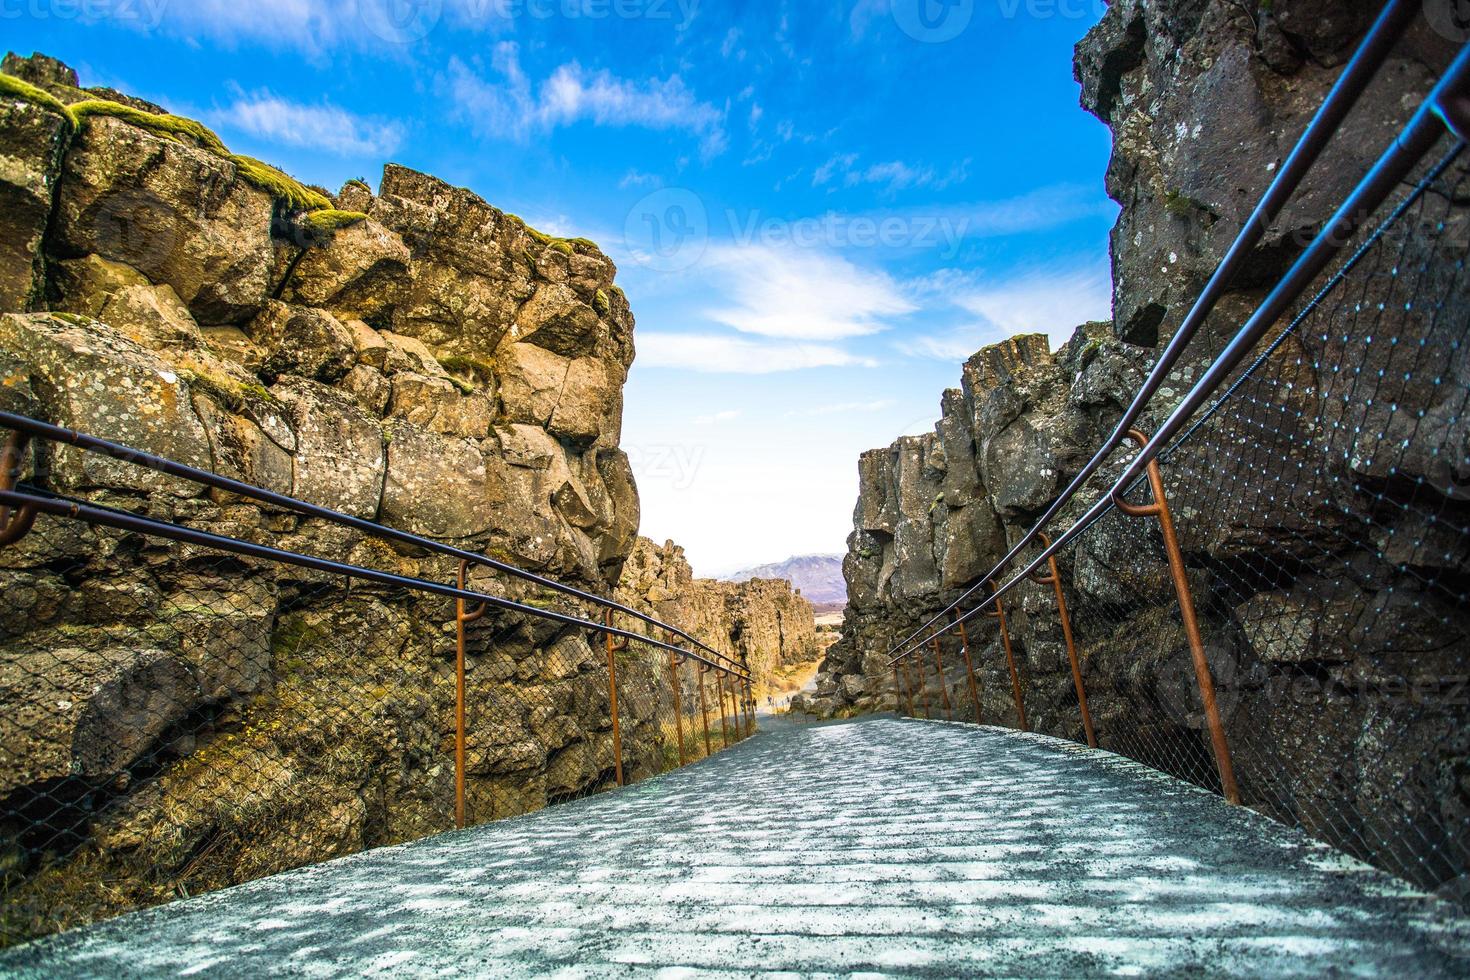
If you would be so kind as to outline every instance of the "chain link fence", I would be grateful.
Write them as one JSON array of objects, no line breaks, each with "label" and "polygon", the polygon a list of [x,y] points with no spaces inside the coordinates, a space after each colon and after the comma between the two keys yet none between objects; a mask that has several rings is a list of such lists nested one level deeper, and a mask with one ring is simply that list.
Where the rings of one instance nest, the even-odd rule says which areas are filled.
[{"label": "chain link fence", "polygon": [[[1289,324],[1274,331],[1213,404],[1158,459],[1226,749],[1223,763],[1216,748],[1161,522],[1110,509],[1055,554],[1062,589],[1044,580],[1018,585],[1001,598],[1013,628],[999,632],[972,618],[963,644],[957,630],[927,642],[894,664],[893,682],[902,713],[1036,729],[1099,745],[1226,796],[1443,896],[1470,903],[1470,349],[1470,165],[1458,144],[1401,194]],[[1092,484],[1104,495],[1136,453],[1120,450]],[[1134,508],[1155,501],[1142,479],[1122,498]],[[1059,527],[1081,518],[1081,507],[1068,507]]]},{"label": "chain link fence", "polygon": [[[4,704],[0,750],[0,943],[9,944],[129,910],[197,894],[327,859],[523,813],[653,776],[731,746],[752,731],[744,667],[630,615],[492,568],[472,567],[462,595],[454,598],[459,561],[422,546],[213,491],[165,476],[150,492],[87,491],[75,516],[40,515],[30,533],[0,550],[0,703]],[[66,510],[72,503],[48,495],[27,458],[19,490]],[[281,549],[261,554],[228,551],[195,532],[220,535],[228,547]],[[458,653],[463,649],[463,726],[457,724]],[[484,596],[515,603],[477,614]],[[146,523],[110,527],[94,518]],[[39,442],[36,456],[46,461],[53,448]],[[6,508],[0,527],[21,518]]]}]

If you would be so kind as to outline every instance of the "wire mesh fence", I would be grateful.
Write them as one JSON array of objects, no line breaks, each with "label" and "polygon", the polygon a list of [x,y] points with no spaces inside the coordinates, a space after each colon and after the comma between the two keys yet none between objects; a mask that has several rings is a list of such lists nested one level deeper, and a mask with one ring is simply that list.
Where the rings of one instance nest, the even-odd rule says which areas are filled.
[{"label": "wire mesh fence", "polygon": [[[139,907],[181,898],[323,860],[531,811],[659,774],[733,744],[750,733],[746,675],[736,662],[677,646],[678,637],[614,612],[609,622],[625,634],[634,623],[665,646],[599,630],[605,612],[586,601],[484,568],[470,572],[468,590],[517,602],[520,609],[493,608],[464,622],[464,725],[456,725],[459,605],[442,594],[176,540],[164,524],[156,534],[43,515],[27,536],[0,550],[0,703],[5,706],[0,752],[0,943],[8,944]],[[163,521],[426,583],[455,583],[457,561],[323,521],[171,485],[145,494],[102,490],[82,494],[85,503]],[[24,490],[47,482],[31,473]]]},{"label": "wire mesh fence", "polygon": [[[1233,775],[1243,804],[1451,899],[1470,902],[1470,418],[1470,167],[1460,149],[1436,156],[1291,321],[1273,334],[1204,415],[1160,456],[1160,469],[1228,753],[1223,765],[1215,747],[1160,523],[1112,509],[1057,553],[1066,617],[1051,584],[1028,581],[1000,600],[1013,619],[1005,635],[973,618],[965,644],[953,630],[896,663],[892,681],[904,713],[1025,727],[1087,742],[1089,722],[1099,745],[1219,793]],[[1094,483],[1104,494],[1134,454],[1121,451]],[[1003,640],[1014,640],[1022,698],[1012,698]],[[1142,480],[1123,498],[1135,507],[1153,500]],[[972,655],[980,696],[971,699],[964,653]],[[1070,672],[1070,653],[1076,654],[1081,683]]]}]

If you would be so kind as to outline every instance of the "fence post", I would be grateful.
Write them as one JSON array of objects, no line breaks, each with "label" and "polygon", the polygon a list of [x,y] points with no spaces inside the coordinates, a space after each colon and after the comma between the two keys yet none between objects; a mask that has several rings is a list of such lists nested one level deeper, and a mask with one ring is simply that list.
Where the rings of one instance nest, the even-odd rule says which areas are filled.
[{"label": "fence post", "polygon": [[895,713],[901,713],[903,696],[899,673],[899,668],[896,660],[893,665],[893,671],[895,702]]},{"label": "fence post", "polygon": [[976,724],[981,724],[981,710],[978,685],[968,642],[968,637],[963,617],[957,608],[953,614],[961,639],[963,656],[966,667],[968,682],[974,713],[974,720]]},{"label": "fence post", "polygon": [[939,640],[936,636],[932,641],[932,646],[936,659],[936,670],[939,682],[942,703],[945,709],[947,720],[953,721],[953,709],[947,686],[942,659],[942,648]]},{"label": "fence post", "polygon": [[[1064,637],[1074,681],[1087,742],[1090,748],[1098,747],[1084,686],[1079,658],[1076,649],[1070,617],[1064,594],[1057,562],[1054,556],[1048,559],[1048,574],[1032,576],[1038,584],[1053,586]],[[1041,533],[1037,535],[1045,548],[1049,548],[1052,542],[1048,535]]]},{"label": "fence post", "polygon": [[683,767],[687,764],[683,733],[681,686],[678,674],[678,656],[670,650],[668,660],[669,674],[673,698],[678,748],[679,766]]},{"label": "fence post", "polygon": [[[23,461],[30,437],[24,433],[13,431],[7,438],[0,455],[0,490],[13,491],[19,480],[23,465]],[[19,541],[27,535],[33,526],[38,513],[34,504],[25,504],[13,512],[9,506],[0,505],[0,547],[4,547]]]},{"label": "fence post", "polygon": [[[1012,684],[1013,696],[1018,716],[1019,728],[1022,732],[1028,732],[1029,728],[1024,705],[1024,696],[1008,630],[1008,625],[1001,596],[997,595],[995,601],[995,611],[986,615],[998,620],[999,630]],[[993,579],[989,583],[992,589],[998,589],[997,583]]]},{"label": "fence post", "polygon": [[[1155,458],[1147,463],[1147,477],[1153,497],[1153,504],[1134,505],[1122,500],[1122,494],[1115,489],[1112,500],[1121,513],[1130,517],[1157,517],[1159,524],[1180,609],[1181,619],[1190,649],[1202,704],[1208,727],[1224,797],[1232,804],[1240,804],[1240,795],[1233,768],[1233,762],[1218,707],[1211,669],[1205,654],[1189,582],[1164,486],[1160,466]],[[1133,429],[1128,436],[1142,447],[1147,446],[1149,439],[1142,433]]]},{"label": "fence post", "polygon": [[924,704],[926,720],[932,720],[932,705],[927,683],[926,668],[921,646],[913,653],[919,677],[920,688]]},{"label": "fence post", "polygon": [[709,668],[703,664],[696,665],[703,733],[706,752],[706,757],[712,755],[711,741],[705,687],[705,676]]},{"label": "fence post", "polygon": [[[611,632],[605,632],[611,719],[616,782],[619,787],[625,785],[625,781],[623,768],[616,674],[616,654],[618,647]],[[604,624],[609,627],[612,625],[612,609],[605,611]]]},{"label": "fence post", "polygon": [[909,656],[905,655],[902,659],[908,690],[909,717],[918,718],[914,706],[914,694],[918,687],[914,674],[914,666]]},{"label": "fence post", "polygon": [[726,716],[726,709],[724,691],[724,673],[722,668],[716,673],[717,685],[717,699],[720,711],[722,740],[724,749],[730,746],[730,736]]},{"label": "fence post", "polygon": [[745,686],[746,699],[747,735],[749,737],[754,735],[755,725],[755,712],[756,704],[754,692],[753,679],[747,679]]},{"label": "fence post", "polygon": [[[456,598],[455,612],[456,628],[455,783],[455,824],[457,829],[464,829],[466,825],[466,745],[467,741],[466,724],[466,625],[485,616],[488,606],[482,603],[475,612],[467,614],[465,600]],[[466,591],[469,563],[467,559],[460,562],[457,580],[459,591]]]}]

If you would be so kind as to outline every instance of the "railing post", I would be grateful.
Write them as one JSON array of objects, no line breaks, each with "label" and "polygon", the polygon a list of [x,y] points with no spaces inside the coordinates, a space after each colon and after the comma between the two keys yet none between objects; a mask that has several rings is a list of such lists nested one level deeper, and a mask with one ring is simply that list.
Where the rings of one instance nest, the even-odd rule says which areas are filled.
[{"label": "railing post", "polygon": [[722,740],[724,749],[730,746],[730,737],[729,728],[727,723],[724,690],[724,670],[719,670],[716,675],[717,683],[717,699],[720,711]]},{"label": "railing post", "polygon": [[953,721],[953,706],[949,696],[942,658],[942,648],[937,636],[932,640],[932,646],[936,659],[936,670],[939,682],[942,703],[946,713],[947,720]]},{"label": "railing post", "polygon": [[[1146,471],[1153,498],[1153,504],[1133,505],[1123,500],[1121,492],[1113,492],[1113,502],[1124,515],[1131,517],[1156,517],[1159,523],[1172,578],[1180,608],[1181,620],[1190,649],[1202,704],[1208,727],[1224,797],[1232,804],[1240,804],[1240,795],[1233,768],[1233,762],[1218,707],[1211,669],[1205,654],[1189,583],[1171,512],[1169,508],[1159,464],[1155,458],[1148,462]],[[1145,448],[1150,439],[1138,430],[1131,430],[1128,437]]]},{"label": "railing post", "polygon": [[[12,431],[0,452],[0,490],[13,491],[19,481],[23,465],[23,460],[31,437],[18,431]],[[0,547],[4,547],[23,539],[33,527],[38,511],[34,505],[26,504],[12,512],[10,506],[0,505]]]},{"label": "railing post", "polygon": [[953,615],[960,634],[964,662],[966,667],[968,682],[974,713],[974,720],[976,724],[981,724],[981,711],[979,689],[968,642],[968,637],[963,617],[957,608]]},{"label": "railing post", "polygon": [[918,718],[914,705],[914,698],[915,692],[918,688],[918,684],[915,679],[914,665],[909,654],[902,658],[905,677],[907,681],[909,717]]},{"label": "railing post", "polygon": [[898,664],[896,660],[892,665],[893,671],[895,702],[895,713],[901,713],[903,701],[903,696]]},{"label": "railing post", "polygon": [[[1053,556],[1048,559],[1049,572],[1045,575],[1033,576],[1035,581],[1040,584],[1053,586],[1065,643],[1067,650],[1087,742],[1090,748],[1097,748],[1098,745],[1087,701],[1080,663],[1075,644],[1071,622],[1057,562]],[[1044,532],[1037,534],[1045,549],[1051,547],[1051,539]]]},{"label": "railing post", "polygon": [[[474,613],[467,613],[465,601],[457,598],[455,608],[456,630],[456,690],[455,723],[455,824],[457,829],[464,829],[466,825],[466,772],[467,768],[466,695],[466,625],[486,615],[487,607],[484,603]],[[461,592],[466,590],[469,565],[469,560],[461,560],[458,573],[458,587]]]},{"label": "railing post", "polygon": [[668,660],[668,667],[673,699],[678,747],[679,766],[683,767],[687,764],[683,733],[682,704],[680,679],[678,675],[678,657],[670,650]]},{"label": "railing post", "polygon": [[743,688],[745,703],[746,732],[747,738],[754,735],[754,706],[753,681],[748,678],[744,683]]},{"label": "railing post", "polygon": [[[611,719],[616,782],[619,787],[625,785],[623,766],[616,673],[616,653],[618,648],[613,635],[610,631],[605,633]],[[604,625],[612,627],[612,612],[609,608],[604,615]]]},{"label": "railing post", "polygon": [[932,720],[932,711],[931,700],[927,684],[927,677],[924,658],[921,647],[913,653],[919,677],[920,689],[923,700],[926,720]]},{"label": "railing post", "polygon": [[[1013,697],[1018,717],[1019,729],[1023,732],[1030,731],[1025,710],[1023,691],[1008,630],[1008,625],[1002,599],[998,594],[995,600],[995,611],[986,615],[998,619],[999,630],[1012,684]],[[997,583],[993,579],[989,583],[992,589],[998,589]]]},{"label": "railing post", "polygon": [[707,757],[712,756],[712,751],[705,686],[705,676],[709,668],[701,663],[696,666],[703,734]]}]

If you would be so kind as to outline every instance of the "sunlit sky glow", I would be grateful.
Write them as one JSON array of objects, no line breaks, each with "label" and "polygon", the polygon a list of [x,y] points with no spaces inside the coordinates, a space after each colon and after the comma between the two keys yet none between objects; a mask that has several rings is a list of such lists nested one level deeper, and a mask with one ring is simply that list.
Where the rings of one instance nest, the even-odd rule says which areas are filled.
[{"label": "sunlit sky glow", "polygon": [[0,9],[8,49],[45,51],[79,68],[84,84],[107,84],[210,122],[231,146],[333,189],[352,176],[376,179],[389,160],[459,183],[548,232],[593,238],[615,259],[636,316],[639,357],[628,383],[624,441],[639,473],[645,535],[683,543],[700,574],[718,574],[800,553],[840,553],[851,527],[858,453],[933,426],[942,389],[958,384],[960,363],[977,348],[1019,331],[1047,332],[1060,344],[1080,322],[1109,316],[1107,235],[1117,212],[1102,191],[1109,146],[1106,128],[1078,108],[1071,49],[1102,12],[1098,0],[851,0],[831,4],[686,0],[8,0]]}]

